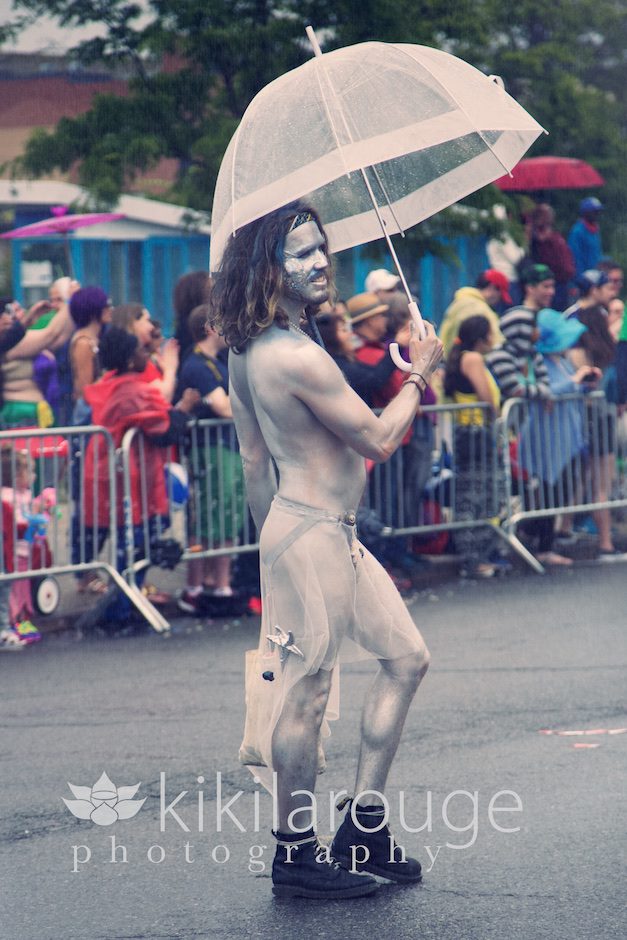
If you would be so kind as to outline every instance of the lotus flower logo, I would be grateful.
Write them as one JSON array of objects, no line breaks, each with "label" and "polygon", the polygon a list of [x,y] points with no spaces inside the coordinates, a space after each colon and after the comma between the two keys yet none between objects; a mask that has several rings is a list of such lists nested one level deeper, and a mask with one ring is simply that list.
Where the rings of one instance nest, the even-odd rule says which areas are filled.
[{"label": "lotus flower logo", "polygon": [[129,819],[136,815],[146,799],[136,800],[132,799],[138,791],[140,785],[116,787],[104,772],[98,780],[92,787],[75,786],[68,782],[69,787],[76,799],[72,800],[62,799],[67,807],[74,816],[80,819],[89,819],[97,825],[106,826],[110,825],[121,819]]}]

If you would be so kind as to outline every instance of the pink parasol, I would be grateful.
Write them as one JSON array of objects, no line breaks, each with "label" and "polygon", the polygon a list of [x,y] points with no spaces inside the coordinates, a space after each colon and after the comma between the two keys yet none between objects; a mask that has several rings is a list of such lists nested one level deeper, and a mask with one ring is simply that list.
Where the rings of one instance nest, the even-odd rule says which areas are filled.
[{"label": "pink parasol", "polygon": [[68,239],[68,234],[79,228],[97,225],[102,223],[119,220],[127,217],[122,213],[99,213],[67,214],[67,207],[57,206],[51,209],[53,217],[11,230],[0,235],[1,239],[26,239],[57,235],[62,235],[64,239],[66,257],[70,276],[73,276],[73,268]]},{"label": "pink parasol", "polygon": [[119,220],[126,217],[123,213],[85,213],[87,214],[58,215],[29,225],[23,226],[1,234],[0,238],[6,239],[13,238],[20,238],[43,237],[58,234],[65,235],[79,228],[96,225],[101,223]]}]

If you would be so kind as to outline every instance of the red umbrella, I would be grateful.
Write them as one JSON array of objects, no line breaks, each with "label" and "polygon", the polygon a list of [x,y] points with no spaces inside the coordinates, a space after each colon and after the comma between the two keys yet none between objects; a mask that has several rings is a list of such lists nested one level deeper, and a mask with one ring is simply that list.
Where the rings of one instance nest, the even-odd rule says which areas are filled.
[{"label": "red umbrella", "polygon": [[124,213],[103,213],[65,214],[64,207],[53,207],[54,217],[40,221],[0,234],[0,238],[5,239],[23,238],[23,239],[43,237],[58,234],[64,236],[66,253],[70,275],[73,275],[71,257],[67,237],[69,233],[79,228],[96,225],[125,218]]},{"label": "red umbrella", "polygon": [[503,191],[533,191],[555,189],[576,189],[600,186],[604,185],[604,180],[592,166],[583,160],[551,156],[544,156],[521,160],[512,171],[512,176],[503,176],[495,181],[495,185]]}]

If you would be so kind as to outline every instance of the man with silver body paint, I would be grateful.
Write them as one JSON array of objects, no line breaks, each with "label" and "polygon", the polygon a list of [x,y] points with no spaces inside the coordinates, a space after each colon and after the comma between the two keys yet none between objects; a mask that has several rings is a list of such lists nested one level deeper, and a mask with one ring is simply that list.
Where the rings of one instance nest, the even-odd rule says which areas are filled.
[{"label": "man with silver body paint", "polygon": [[[278,814],[277,850],[273,865],[273,890],[276,895],[321,898],[353,897],[371,893],[378,885],[366,872],[406,883],[420,881],[420,865],[395,844],[387,826],[382,794],[410,704],[428,665],[428,649],[387,573],[355,538],[355,515],[366,481],[365,459],[384,462],[398,448],[419,407],[421,395],[442,355],[442,346],[429,324],[424,341],[413,334],[409,346],[413,370],[397,396],[377,418],[348,385],[332,358],[299,328],[304,312],[326,301],[332,287],[326,237],[314,211],[297,202],[244,227],[229,239],[211,297],[214,324],[230,344],[230,397],[243,460],[249,504],[260,535],[263,612],[260,653],[281,650],[279,669],[262,675],[271,681],[275,704],[260,749],[260,763],[276,771]],[[314,834],[310,800],[318,769],[318,745],[337,660],[376,656],[380,665],[364,707],[355,795],[331,848],[320,846]],[[304,817],[309,826],[296,825]]]}]

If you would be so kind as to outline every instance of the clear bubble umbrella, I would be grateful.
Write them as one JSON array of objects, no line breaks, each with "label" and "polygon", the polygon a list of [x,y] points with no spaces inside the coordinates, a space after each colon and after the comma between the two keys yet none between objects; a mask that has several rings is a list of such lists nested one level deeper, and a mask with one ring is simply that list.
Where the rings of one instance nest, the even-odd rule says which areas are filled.
[{"label": "clear bubble umbrella", "polygon": [[[307,28],[316,56],[270,83],[250,103],[226,151],[217,180],[212,212],[211,271],[217,271],[228,237],[243,226],[296,199],[305,198],[319,213],[334,252],[385,236],[409,300],[409,289],[390,239],[511,170],[543,129],[496,81],[455,56],[426,46],[368,42],[321,54],[313,30]],[[415,303],[411,311],[421,331],[423,327]],[[396,351],[397,364],[407,367]]]}]

